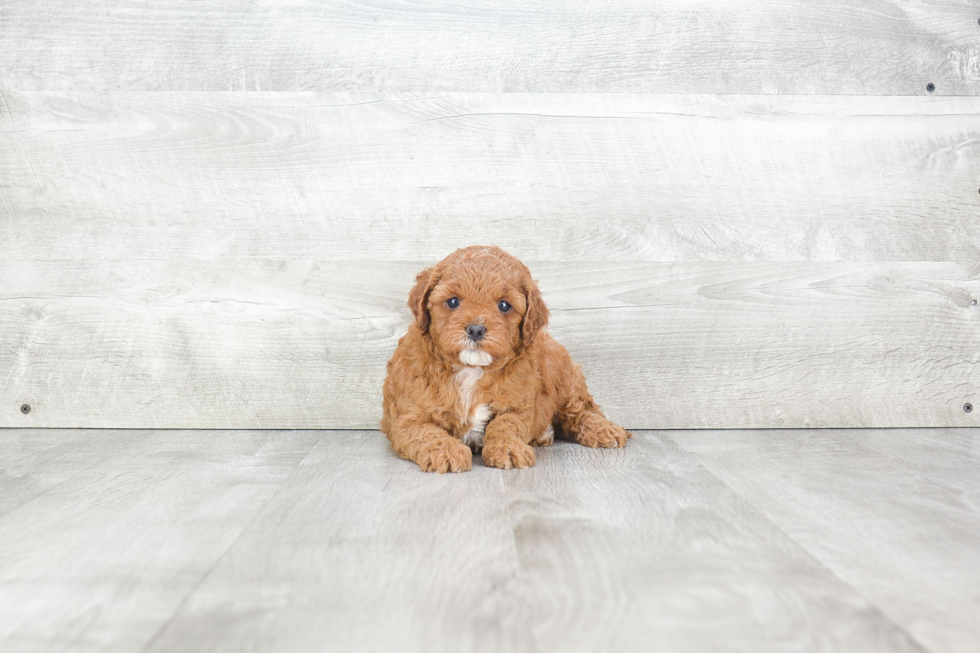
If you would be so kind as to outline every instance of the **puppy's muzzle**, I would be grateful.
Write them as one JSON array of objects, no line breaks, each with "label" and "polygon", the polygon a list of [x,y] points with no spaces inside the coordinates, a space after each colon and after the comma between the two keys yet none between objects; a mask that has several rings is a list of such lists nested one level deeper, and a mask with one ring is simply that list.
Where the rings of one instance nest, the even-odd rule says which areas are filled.
[{"label": "puppy's muzzle", "polygon": [[484,338],[487,330],[484,326],[477,324],[469,324],[465,330],[469,339],[474,342],[478,342]]}]

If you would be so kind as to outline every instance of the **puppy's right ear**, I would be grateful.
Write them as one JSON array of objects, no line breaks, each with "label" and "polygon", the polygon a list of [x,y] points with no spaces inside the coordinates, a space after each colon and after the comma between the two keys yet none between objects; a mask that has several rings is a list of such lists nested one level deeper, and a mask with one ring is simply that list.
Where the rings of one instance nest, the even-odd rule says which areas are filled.
[{"label": "puppy's right ear", "polygon": [[426,268],[417,275],[415,285],[409,295],[408,304],[414,315],[418,326],[422,334],[428,334],[431,319],[428,308],[428,299],[438,279],[434,268]]}]

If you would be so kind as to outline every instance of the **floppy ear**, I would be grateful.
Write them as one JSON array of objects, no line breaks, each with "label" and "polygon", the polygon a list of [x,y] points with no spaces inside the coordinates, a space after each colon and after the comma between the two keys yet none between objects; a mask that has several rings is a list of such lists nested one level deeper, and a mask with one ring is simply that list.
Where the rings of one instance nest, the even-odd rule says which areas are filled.
[{"label": "floppy ear", "polygon": [[521,324],[521,333],[523,348],[530,346],[539,332],[548,324],[549,312],[543,300],[536,283],[528,275],[524,285],[527,308]]},{"label": "floppy ear", "polygon": [[417,275],[415,285],[409,295],[408,304],[414,315],[418,326],[423,334],[427,334],[428,332],[431,320],[427,305],[430,293],[438,281],[438,277],[435,273],[434,268],[426,268]]}]

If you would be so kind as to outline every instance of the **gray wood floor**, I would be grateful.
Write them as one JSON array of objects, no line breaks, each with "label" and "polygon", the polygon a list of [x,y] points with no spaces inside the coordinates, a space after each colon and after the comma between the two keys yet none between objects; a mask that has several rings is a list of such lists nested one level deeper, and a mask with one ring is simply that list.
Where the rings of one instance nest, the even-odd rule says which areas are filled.
[{"label": "gray wood floor", "polygon": [[470,474],[430,476],[392,455],[382,435],[373,431],[168,431],[0,429],[0,650],[5,651],[506,651],[804,651],[847,650],[975,651],[980,637],[980,430],[640,431],[624,451],[593,451],[563,441],[540,451],[535,469],[503,472],[476,465]]}]

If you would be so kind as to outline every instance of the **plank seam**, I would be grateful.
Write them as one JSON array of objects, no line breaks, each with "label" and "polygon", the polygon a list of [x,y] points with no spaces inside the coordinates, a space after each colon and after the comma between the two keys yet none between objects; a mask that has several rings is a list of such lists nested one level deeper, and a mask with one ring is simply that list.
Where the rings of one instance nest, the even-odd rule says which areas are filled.
[{"label": "plank seam", "polygon": [[[170,616],[154,633],[140,649],[141,653],[147,651],[159,638],[175,620],[189,600],[201,587],[218,565],[236,545],[256,520],[262,515],[265,508],[282,490],[285,485],[294,478],[303,463],[320,441],[318,437],[310,446],[306,453],[302,456],[288,476],[284,478],[275,491],[270,494],[268,498],[259,505],[252,518],[246,523],[235,537],[201,576],[196,584],[191,588],[187,592]],[[250,431],[254,429],[212,429],[216,430],[246,430]],[[281,431],[284,429],[268,429],[272,431]],[[190,429],[194,430],[213,430],[211,429]]]},{"label": "plank seam", "polygon": [[[698,466],[739,499],[749,509],[770,524],[796,546],[817,565],[862,599],[879,613],[881,617],[907,636],[909,640],[925,651],[932,653],[938,653],[933,649],[927,646],[914,636],[907,628],[900,624],[878,604],[869,598],[841,576],[808,548],[791,535],[746,497],[717,475],[704,462],[698,453],[687,450],[671,436],[668,431],[657,431],[662,434],[681,451],[690,456],[697,462]],[[638,434],[643,431],[633,431]]]}]

